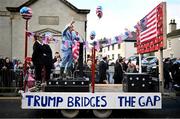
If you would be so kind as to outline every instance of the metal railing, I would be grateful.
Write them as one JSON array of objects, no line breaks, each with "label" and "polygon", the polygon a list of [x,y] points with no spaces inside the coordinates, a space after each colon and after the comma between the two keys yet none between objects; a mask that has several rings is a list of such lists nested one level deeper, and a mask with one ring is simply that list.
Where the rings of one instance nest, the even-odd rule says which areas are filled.
[{"label": "metal railing", "polygon": [[18,94],[18,92],[21,88],[22,90],[23,84],[23,70],[21,69],[19,69],[15,71],[12,69],[4,69],[0,70],[0,95],[8,95],[6,94],[10,95],[9,94],[13,95],[16,94],[14,95]]}]

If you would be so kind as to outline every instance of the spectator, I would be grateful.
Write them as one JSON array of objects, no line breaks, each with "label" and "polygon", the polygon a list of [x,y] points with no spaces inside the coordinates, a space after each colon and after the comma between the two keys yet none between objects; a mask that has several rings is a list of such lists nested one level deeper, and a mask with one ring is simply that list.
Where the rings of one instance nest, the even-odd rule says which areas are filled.
[{"label": "spectator", "polygon": [[99,65],[99,83],[108,83],[107,78],[106,76],[108,67],[107,60],[107,56],[104,56],[100,62]]},{"label": "spectator", "polygon": [[0,86],[3,86],[2,77],[2,69],[4,64],[4,60],[2,56],[0,58]]},{"label": "spectator", "polygon": [[23,86],[23,64],[19,59],[18,61],[18,65],[16,69],[16,73],[15,71],[16,75],[16,86],[18,86],[22,88]]},{"label": "spectator", "polygon": [[128,65],[127,72],[130,73],[136,73],[137,72],[136,68],[136,64],[135,66],[132,62],[129,62]]},{"label": "spectator", "polygon": [[55,52],[55,55],[53,59],[53,65],[57,60],[57,58],[60,58],[60,62],[62,60],[60,55],[59,52]]},{"label": "spectator", "polygon": [[60,75],[60,68],[61,62],[60,58],[57,58],[57,60],[54,64],[54,70],[55,70],[53,74],[54,79],[55,78],[58,78]]},{"label": "spectator", "polygon": [[83,75],[87,78],[89,78],[90,81],[91,79],[91,69],[92,61],[91,60],[87,60],[87,63],[84,63],[84,67],[83,65],[84,71],[85,71]]},{"label": "spectator", "polygon": [[114,75],[113,76],[114,80],[114,84],[122,84],[123,77],[123,73],[124,73],[122,65],[123,59],[121,58],[117,60],[114,68]]},{"label": "spectator", "polygon": [[170,59],[168,58],[166,58],[163,65],[165,66],[163,67],[164,73],[164,77],[165,81],[164,82],[164,87],[165,89],[169,89],[170,83],[171,82],[172,82],[171,74],[170,69]]},{"label": "spectator", "polygon": [[122,63],[123,71],[126,71],[128,67],[128,66],[125,62],[125,58],[124,56]]},{"label": "spectator", "polygon": [[2,68],[3,72],[2,71],[3,75],[2,80],[5,87],[10,87],[12,81],[12,77],[10,76],[12,76],[13,64],[7,56],[5,59],[5,60],[4,64]]}]

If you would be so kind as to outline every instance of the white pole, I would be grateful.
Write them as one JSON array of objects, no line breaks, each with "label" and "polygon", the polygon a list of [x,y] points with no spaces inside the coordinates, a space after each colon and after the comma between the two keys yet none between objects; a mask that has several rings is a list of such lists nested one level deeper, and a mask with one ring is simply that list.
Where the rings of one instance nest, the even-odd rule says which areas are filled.
[{"label": "white pole", "polygon": [[163,95],[164,91],[164,78],[163,65],[163,49],[161,49],[157,52],[159,52],[159,83],[160,91]]},{"label": "white pole", "polygon": [[142,55],[140,53],[139,56],[139,73],[142,73],[142,64],[141,59]]}]

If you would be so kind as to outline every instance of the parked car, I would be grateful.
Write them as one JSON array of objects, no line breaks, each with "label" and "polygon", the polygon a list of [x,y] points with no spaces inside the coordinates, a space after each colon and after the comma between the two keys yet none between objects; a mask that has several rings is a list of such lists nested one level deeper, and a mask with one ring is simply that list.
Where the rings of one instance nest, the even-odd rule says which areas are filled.
[{"label": "parked car", "polygon": [[148,73],[152,74],[153,77],[158,77],[159,73],[158,63],[159,65],[158,58],[155,56],[151,56],[144,58],[142,61],[142,67],[144,67],[144,72],[148,72]]},{"label": "parked car", "polygon": [[125,63],[129,63],[128,62],[130,59],[131,61],[134,65],[138,64],[136,63],[139,62],[139,56],[135,55],[136,56],[131,56],[126,59]]}]

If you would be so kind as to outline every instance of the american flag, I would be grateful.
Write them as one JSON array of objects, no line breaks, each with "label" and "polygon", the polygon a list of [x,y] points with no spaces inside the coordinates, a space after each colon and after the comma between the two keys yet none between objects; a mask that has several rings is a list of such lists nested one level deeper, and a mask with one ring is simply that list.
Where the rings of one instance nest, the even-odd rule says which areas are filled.
[{"label": "american flag", "polygon": [[158,15],[157,9],[152,10],[146,17],[144,17],[140,22],[141,27],[140,38],[141,42],[147,41],[157,37],[157,21],[158,23],[157,18],[157,13]]},{"label": "american flag", "polygon": [[[153,51],[158,50],[159,46],[159,43],[163,41],[162,36],[160,40],[160,36],[164,35],[163,34],[163,32],[159,32],[160,30],[163,31],[163,9],[164,3],[161,3],[150,12],[142,19],[139,21],[135,27],[136,28],[137,36],[138,53],[145,53]],[[153,47],[158,46],[155,48]]]},{"label": "american flag", "polygon": [[80,42],[79,41],[75,41],[74,45],[72,47],[72,53],[74,60],[78,60],[79,56]]}]

